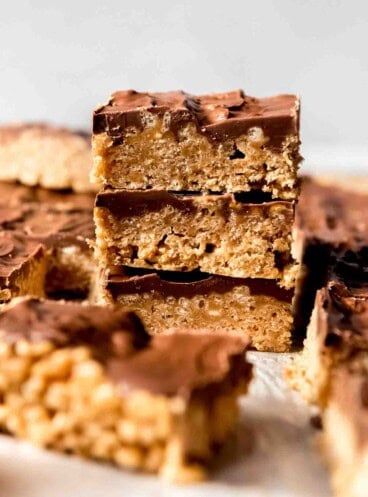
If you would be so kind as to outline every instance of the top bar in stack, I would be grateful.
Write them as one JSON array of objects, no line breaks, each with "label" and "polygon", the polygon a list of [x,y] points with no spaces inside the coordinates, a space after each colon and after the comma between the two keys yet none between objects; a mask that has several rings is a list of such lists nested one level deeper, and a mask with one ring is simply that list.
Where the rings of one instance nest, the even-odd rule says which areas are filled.
[{"label": "top bar in stack", "polygon": [[247,96],[240,90],[224,93],[196,96],[179,91],[163,93],[141,93],[130,90],[115,92],[107,104],[97,109],[94,114],[93,130],[94,166],[92,175],[93,179],[115,188],[134,189],[156,189],[180,191],[244,192],[254,190],[262,191],[275,198],[294,200],[298,195],[297,172],[299,160],[299,98],[293,95],[279,95],[260,99]]}]

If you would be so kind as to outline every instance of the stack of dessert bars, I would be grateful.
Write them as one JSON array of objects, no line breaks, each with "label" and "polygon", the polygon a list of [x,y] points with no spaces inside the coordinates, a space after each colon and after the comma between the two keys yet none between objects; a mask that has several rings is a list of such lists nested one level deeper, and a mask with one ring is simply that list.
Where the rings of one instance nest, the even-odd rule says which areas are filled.
[{"label": "stack of dessert bars", "polygon": [[257,350],[284,351],[290,348],[292,323],[292,305],[297,265],[291,252],[295,202],[299,194],[297,173],[299,161],[299,98],[293,95],[281,95],[265,98],[252,98],[239,90],[226,93],[196,96],[180,92],[156,93],[139,93],[135,91],[120,91],[112,95],[108,103],[95,110],[93,122],[93,180],[103,185],[97,196],[94,212],[96,231],[95,250],[99,267],[96,295],[100,302],[121,304],[127,309],[136,310],[152,334],[179,328],[204,329],[249,335]]}]

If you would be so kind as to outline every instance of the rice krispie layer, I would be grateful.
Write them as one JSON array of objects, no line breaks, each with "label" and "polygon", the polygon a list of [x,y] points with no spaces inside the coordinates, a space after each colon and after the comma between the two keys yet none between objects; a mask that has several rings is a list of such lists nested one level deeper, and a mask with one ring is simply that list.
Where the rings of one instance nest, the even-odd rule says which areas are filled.
[{"label": "rice krispie layer", "polygon": [[199,270],[208,273],[241,278],[262,278],[278,280],[282,287],[293,288],[297,267],[291,253],[294,206],[291,202],[277,201],[256,203],[256,195],[235,195],[231,194],[217,195],[185,195],[153,190],[149,191],[131,191],[104,189],[97,195],[94,216],[96,227],[96,258],[101,266],[124,265],[170,271],[188,271]]}]

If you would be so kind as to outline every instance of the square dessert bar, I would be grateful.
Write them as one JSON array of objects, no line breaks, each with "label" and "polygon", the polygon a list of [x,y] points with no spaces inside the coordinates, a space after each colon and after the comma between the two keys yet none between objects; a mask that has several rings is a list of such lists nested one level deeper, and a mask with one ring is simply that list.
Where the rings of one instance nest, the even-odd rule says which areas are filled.
[{"label": "square dessert bar", "polygon": [[46,271],[46,265],[44,249],[42,245],[35,240],[31,240],[19,233],[6,232],[0,231],[0,304],[20,295],[31,295],[44,296],[44,283]]},{"label": "square dessert bar", "polygon": [[96,228],[96,257],[102,267],[126,265],[138,267],[172,271],[189,271],[198,270],[214,274],[244,278],[263,278],[279,280],[280,285],[289,288],[293,287],[297,266],[291,254],[294,203],[283,201],[274,201],[256,204],[257,194],[185,195],[156,190],[134,191],[104,189],[97,195],[94,213]]},{"label": "square dessert bar", "polygon": [[305,336],[305,332],[314,303],[316,291],[325,285],[330,261],[334,256],[342,251],[359,249],[363,242],[368,245],[368,183],[366,178],[361,178],[354,182],[352,178],[344,182],[336,178],[318,178],[303,177],[301,184],[301,194],[296,209],[294,254],[301,263],[301,269],[296,286],[296,333],[301,336]]},{"label": "square dessert bar", "polygon": [[72,189],[78,192],[96,191],[97,187],[89,181],[89,174],[92,162],[91,147],[91,138],[89,134],[81,132],[74,132],[70,130],[45,124],[29,124],[0,125],[0,180],[11,181],[19,181],[23,184],[33,186],[37,185],[53,189]]},{"label": "square dessert bar", "polygon": [[244,359],[249,341],[239,337],[181,334],[150,337],[136,316],[120,308],[103,307],[29,299],[17,299],[0,314],[0,425],[3,430],[43,447],[115,463],[122,467],[158,473],[166,479],[182,482],[203,479],[206,464],[235,427],[237,416],[237,396],[246,392],[251,378],[251,365]]},{"label": "square dessert bar", "polygon": [[95,111],[93,121],[93,147],[94,163],[92,176],[94,180],[115,188],[134,189],[158,189],[176,191],[243,192],[254,190],[271,193],[274,198],[293,200],[298,196],[297,172],[299,160],[299,99],[294,95],[280,95],[258,99],[246,95],[240,90],[224,93],[196,96],[179,91],[163,93],[141,93],[130,90],[115,92],[107,103]]},{"label": "square dessert bar", "polygon": [[126,267],[120,268],[115,267],[100,272],[95,292],[98,300],[102,303],[114,303],[137,312],[150,334],[167,333],[178,328],[190,328],[194,334],[204,328],[212,332],[245,335],[250,337],[254,348],[259,350],[281,352],[289,350],[291,343],[291,331],[293,322],[292,311],[293,291],[282,288],[273,280],[251,278],[245,279],[227,277],[198,272],[163,272]]},{"label": "square dessert bar", "polygon": [[331,471],[333,488],[337,497],[365,497],[368,491],[368,281],[367,277],[368,259],[368,249],[364,247],[355,252],[349,251],[338,257],[334,266],[330,268],[327,285],[318,291],[302,355],[288,372],[291,384],[298,389],[307,400],[319,406],[322,412],[323,436],[323,445]]},{"label": "square dessert bar", "polygon": [[[7,292],[3,296],[3,300],[7,300],[6,294],[22,295],[27,294],[43,296],[45,291],[37,292],[41,287],[45,289],[47,294],[69,293],[75,296],[83,297],[88,294],[95,269],[92,250],[89,245],[88,241],[94,238],[93,210],[94,196],[90,194],[77,194],[53,192],[39,188],[34,188],[4,183],[0,183],[0,233],[4,233],[4,237],[12,237],[17,240],[16,244],[18,252],[22,250],[23,255],[27,255],[32,266],[43,257],[42,272],[38,278],[34,277],[33,272],[29,273],[29,284],[25,284],[20,288],[14,287],[12,293]],[[14,261],[14,256],[10,253],[0,257],[1,265],[9,270],[9,261]],[[26,274],[22,272],[23,283],[26,281]],[[34,246],[38,250],[33,254]],[[9,281],[10,288],[14,285]]]},{"label": "square dessert bar", "polygon": [[349,363],[358,357],[368,355],[368,320],[368,290],[368,249],[365,245],[355,251],[350,250],[335,255],[331,261],[328,269],[327,282],[317,293],[311,318],[308,328],[303,352],[292,371],[295,375],[296,385],[309,401],[323,407],[328,405],[329,383],[333,369],[342,363]]}]

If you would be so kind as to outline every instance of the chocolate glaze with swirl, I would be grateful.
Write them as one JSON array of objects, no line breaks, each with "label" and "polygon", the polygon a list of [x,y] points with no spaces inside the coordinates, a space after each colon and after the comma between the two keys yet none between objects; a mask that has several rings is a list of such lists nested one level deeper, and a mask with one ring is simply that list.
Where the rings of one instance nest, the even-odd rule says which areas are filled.
[{"label": "chocolate glaze with swirl", "polygon": [[38,242],[34,240],[30,240],[21,233],[0,231],[0,286],[6,284],[9,277],[20,270],[24,262],[35,257],[42,257],[43,251],[43,246]]},{"label": "chocolate glaze with swirl", "polygon": [[[22,233],[30,240],[37,241],[49,247],[56,245],[60,247],[70,245],[77,245],[88,248],[87,240],[94,238],[94,228],[92,212],[94,201],[94,195],[47,191],[41,188],[22,187],[17,185],[0,184],[0,229]],[[13,201],[8,203],[12,197]]]},{"label": "chocolate glaze with swirl", "polygon": [[40,257],[48,250],[70,246],[78,246],[84,251],[91,251],[88,242],[94,238],[94,228],[92,211],[94,202],[94,194],[78,194],[66,192],[54,192],[35,187],[27,187],[15,184],[0,183],[0,285],[6,285],[6,280],[13,274],[21,270],[22,265],[36,257]]}]

